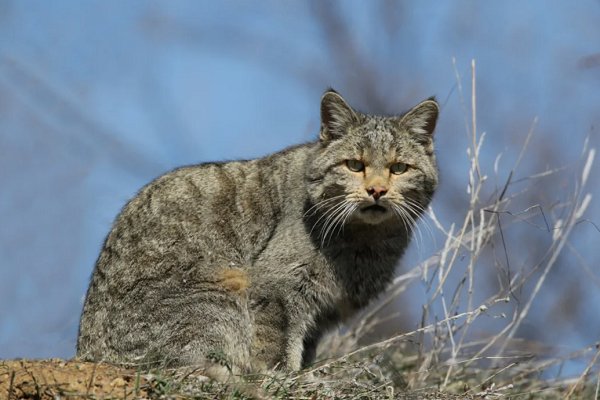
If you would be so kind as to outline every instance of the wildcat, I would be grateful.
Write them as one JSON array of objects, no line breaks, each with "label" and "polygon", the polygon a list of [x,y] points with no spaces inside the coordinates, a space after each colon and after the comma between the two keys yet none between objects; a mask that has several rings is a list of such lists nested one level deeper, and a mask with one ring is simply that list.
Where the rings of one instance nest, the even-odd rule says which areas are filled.
[{"label": "wildcat", "polygon": [[323,334],[361,310],[386,289],[408,244],[416,222],[429,204],[439,181],[433,150],[433,135],[440,108],[432,97],[400,116],[373,116],[354,111],[338,93],[329,89],[321,99],[321,130],[317,141],[298,145],[260,159],[204,164],[180,168],[166,174],[144,187],[123,209],[107,237],[92,274],[79,327],[77,351],[82,358],[117,362],[146,360],[165,362],[170,366],[205,364],[215,376],[224,373],[223,357],[230,372],[241,374],[273,368],[294,371],[314,362],[318,343]]}]

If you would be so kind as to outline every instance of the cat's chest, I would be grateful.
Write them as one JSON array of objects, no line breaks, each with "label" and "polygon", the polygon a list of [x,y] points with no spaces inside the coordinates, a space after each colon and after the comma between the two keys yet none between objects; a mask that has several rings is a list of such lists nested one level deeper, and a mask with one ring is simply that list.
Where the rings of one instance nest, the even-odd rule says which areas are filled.
[{"label": "cat's chest", "polygon": [[328,259],[330,265],[343,293],[351,302],[362,303],[369,301],[383,291],[391,281],[393,279],[395,268],[398,263],[402,253],[400,250],[394,251],[384,247],[375,245],[371,246],[363,246],[342,250]]},{"label": "cat's chest", "polygon": [[306,299],[312,303],[311,309],[315,312],[315,321],[321,321],[319,325],[334,325],[349,319],[366,306],[385,290],[393,278],[395,266],[398,260],[393,258],[388,254],[384,257],[358,248],[324,256],[315,264],[303,266],[301,281],[312,286],[313,290],[307,290],[306,286],[302,287],[302,293],[318,293],[322,294]]},{"label": "cat's chest", "polygon": [[361,236],[347,235],[336,240],[324,248],[310,238],[301,227],[294,226],[282,229],[273,237],[265,250],[252,266],[253,279],[260,288],[259,293],[277,287],[281,296],[302,299],[319,307],[349,308],[362,307],[383,291],[393,278],[395,268],[404,250],[401,241],[375,239],[370,241]]}]

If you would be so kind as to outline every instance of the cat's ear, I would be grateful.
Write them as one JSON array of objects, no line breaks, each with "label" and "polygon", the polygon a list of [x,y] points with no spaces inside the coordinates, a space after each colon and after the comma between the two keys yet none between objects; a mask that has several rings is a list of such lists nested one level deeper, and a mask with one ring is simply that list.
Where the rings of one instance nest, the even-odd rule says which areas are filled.
[{"label": "cat's ear", "polygon": [[399,124],[401,129],[409,131],[418,141],[424,145],[428,154],[433,153],[433,136],[440,110],[437,101],[433,97],[422,102],[416,106],[399,119]]},{"label": "cat's ear", "polygon": [[338,138],[344,134],[350,126],[357,124],[360,120],[356,113],[343,98],[343,97],[332,89],[330,89],[322,96],[321,103],[321,131],[319,137],[321,141],[326,141]]}]

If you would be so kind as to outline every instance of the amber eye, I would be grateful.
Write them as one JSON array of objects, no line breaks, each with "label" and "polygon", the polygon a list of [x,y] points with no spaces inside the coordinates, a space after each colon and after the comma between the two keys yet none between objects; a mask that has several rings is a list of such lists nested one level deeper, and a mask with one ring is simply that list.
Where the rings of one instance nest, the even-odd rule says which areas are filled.
[{"label": "amber eye", "polygon": [[393,174],[398,175],[402,174],[407,171],[408,166],[404,163],[400,163],[402,162],[394,164],[390,167],[390,172]]},{"label": "amber eye", "polygon": [[347,160],[346,163],[348,169],[354,172],[359,172],[364,170],[365,166],[363,162],[356,160]]}]

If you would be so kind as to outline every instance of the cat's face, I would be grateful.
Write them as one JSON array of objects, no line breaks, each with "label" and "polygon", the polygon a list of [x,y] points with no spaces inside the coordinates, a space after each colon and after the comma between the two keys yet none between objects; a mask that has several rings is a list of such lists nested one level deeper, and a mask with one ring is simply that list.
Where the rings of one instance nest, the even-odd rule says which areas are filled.
[{"label": "cat's face", "polygon": [[313,205],[321,214],[325,232],[340,229],[343,225],[355,223],[376,224],[399,224],[411,228],[428,205],[439,181],[433,151],[433,133],[439,111],[437,103],[433,100],[426,100],[401,117],[384,117],[370,116],[353,111],[339,94],[331,91],[324,95],[322,101],[322,128],[320,138],[321,146],[308,171],[311,198]]}]

